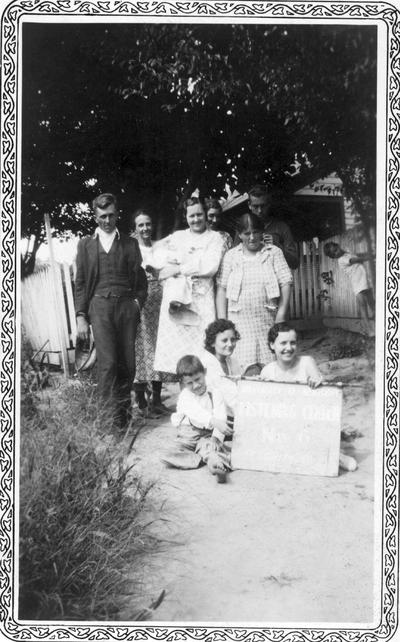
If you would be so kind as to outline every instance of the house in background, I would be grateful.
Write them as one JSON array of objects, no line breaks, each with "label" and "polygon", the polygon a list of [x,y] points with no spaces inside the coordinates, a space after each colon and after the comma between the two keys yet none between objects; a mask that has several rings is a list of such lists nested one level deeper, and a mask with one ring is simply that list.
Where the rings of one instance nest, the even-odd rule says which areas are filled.
[{"label": "house in background", "polygon": [[[336,174],[331,174],[327,178],[318,180],[296,191],[289,199],[285,198],[283,202],[278,199],[272,212],[287,222],[291,229],[296,241],[305,241],[315,238],[322,240],[328,239],[335,235],[343,234],[359,226],[358,215],[351,200],[343,197],[343,183]],[[223,219],[225,227],[229,230],[234,229],[234,222],[242,214],[248,211],[247,201],[248,197],[247,192],[241,195],[237,194],[225,201],[222,206],[223,210]]]},{"label": "house in background", "polygon": [[[342,181],[336,174],[332,174],[302,188],[288,198],[277,199],[271,213],[283,219],[290,227],[299,249],[300,264],[298,269],[293,271],[294,283],[290,308],[290,318],[298,328],[302,329],[324,325],[361,332],[359,314],[353,293],[345,275],[338,270],[337,262],[326,257],[322,251],[323,244],[329,240],[336,241],[345,249],[355,253],[368,251],[363,227],[351,200],[344,197]],[[235,228],[235,222],[240,215],[248,211],[247,194],[242,194],[229,199],[223,205],[223,226],[232,233]],[[370,265],[365,264],[372,280],[373,271]],[[372,241],[374,246],[375,230],[371,230]]]}]

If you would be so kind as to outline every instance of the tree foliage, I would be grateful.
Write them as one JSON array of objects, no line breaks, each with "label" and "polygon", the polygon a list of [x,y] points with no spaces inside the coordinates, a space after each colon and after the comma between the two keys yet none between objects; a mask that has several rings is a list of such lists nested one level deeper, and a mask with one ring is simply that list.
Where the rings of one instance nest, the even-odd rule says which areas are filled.
[{"label": "tree foliage", "polygon": [[99,191],[114,191],[121,196],[121,206],[125,215],[143,204],[151,207],[163,233],[172,227],[179,197],[198,186],[203,192],[222,194],[227,183],[241,192],[257,181],[266,182],[278,192],[289,195],[303,185],[336,171],[342,178],[347,195],[357,197],[365,211],[372,211],[375,193],[376,29],[370,26],[148,23],[144,24],[36,24],[24,25],[23,143],[22,170],[22,234],[42,238],[43,213],[50,212],[56,233],[86,233],[92,225],[89,215],[81,212],[78,203],[88,203]]}]

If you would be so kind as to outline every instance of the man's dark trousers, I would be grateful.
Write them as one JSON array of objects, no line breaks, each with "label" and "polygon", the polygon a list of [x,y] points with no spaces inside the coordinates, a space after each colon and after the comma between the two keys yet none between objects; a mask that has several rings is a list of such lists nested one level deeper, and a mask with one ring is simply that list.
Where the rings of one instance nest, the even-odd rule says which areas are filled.
[{"label": "man's dark trousers", "polygon": [[97,356],[98,380],[98,397],[104,405],[105,416],[117,422],[121,428],[125,427],[130,418],[131,396],[131,389],[135,374],[135,343],[137,328],[140,318],[139,306],[132,296],[101,296],[95,295],[90,302],[89,315],[91,320]]}]

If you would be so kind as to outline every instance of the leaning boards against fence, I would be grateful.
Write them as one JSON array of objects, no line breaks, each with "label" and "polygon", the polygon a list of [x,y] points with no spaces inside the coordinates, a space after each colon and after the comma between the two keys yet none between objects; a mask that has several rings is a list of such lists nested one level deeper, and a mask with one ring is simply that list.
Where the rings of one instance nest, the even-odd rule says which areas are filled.
[{"label": "leaning boards against fence", "polygon": [[338,476],[342,402],[342,389],[332,386],[325,386],[314,390],[305,385],[299,384],[241,380],[238,384],[238,403],[235,415],[235,430],[232,445],[232,468],[312,475],[331,476]]}]

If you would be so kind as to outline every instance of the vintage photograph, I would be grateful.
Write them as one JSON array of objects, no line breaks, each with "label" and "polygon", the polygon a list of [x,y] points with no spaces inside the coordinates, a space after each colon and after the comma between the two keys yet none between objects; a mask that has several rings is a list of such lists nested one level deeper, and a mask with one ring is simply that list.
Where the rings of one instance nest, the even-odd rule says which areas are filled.
[{"label": "vintage photograph", "polygon": [[[4,463],[13,451],[12,485],[1,478],[3,526],[10,517],[7,496],[15,493],[3,632],[14,631],[14,638],[127,639],[139,628],[144,639],[207,639],[234,639],[257,630],[266,640],[313,639],[325,631],[344,639],[391,639],[397,623],[397,410],[393,395],[397,379],[396,193],[398,118],[394,101],[399,84],[394,29],[399,10],[371,3],[293,5],[277,3],[106,3],[75,1],[2,6],[3,114],[2,124],[3,330],[13,338],[14,386],[4,384],[2,406],[11,419],[4,422]],[[6,324],[14,309],[15,329]],[[3,339],[5,373],[8,353]]]}]

